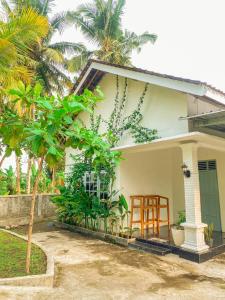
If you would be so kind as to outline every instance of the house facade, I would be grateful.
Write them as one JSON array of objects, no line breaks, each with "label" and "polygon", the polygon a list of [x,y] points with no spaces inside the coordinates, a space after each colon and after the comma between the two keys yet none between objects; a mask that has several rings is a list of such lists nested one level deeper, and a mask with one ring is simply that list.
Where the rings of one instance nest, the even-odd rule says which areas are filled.
[{"label": "house facade", "polygon": [[[135,109],[147,83],[148,87],[141,110],[143,117],[141,122],[144,127],[157,130],[158,138],[150,142],[136,144],[130,132],[126,132],[114,149],[122,151],[123,159],[117,171],[117,179],[116,186],[128,199],[132,195],[139,195],[156,194],[163,195],[169,198],[171,224],[176,223],[179,211],[186,210],[186,221],[183,225],[185,233],[185,241],[181,248],[198,253],[207,251],[208,247],[204,239],[204,228],[213,222],[215,231],[225,232],[225,120],[225,94],[213,87],[201,82],[151,72],[135,68],[123,67],[92,60],[87,65],[74,88],[74,92],[79,94],[86,88],[93,89],[98,85],[104,95],[104,101],[99,102],[95,110],[96,115],[101,114],[104,120],[108,120],[114,108],[115,98],[119,90],[119,100],[123,97],[124,89],[127,84],[126,95],[127,99],[123,111],[123,117],[129,116]],[[72,149],[67,149],[66,164],[68,169],[72,163]],[[84,114],[80,116],[88,127],[90,123],[89,117]],[[190,173],[190,177],[185,176],[182,168],[184,164]],[[103,121],[100,130],[105,133],[106,125]]]}]

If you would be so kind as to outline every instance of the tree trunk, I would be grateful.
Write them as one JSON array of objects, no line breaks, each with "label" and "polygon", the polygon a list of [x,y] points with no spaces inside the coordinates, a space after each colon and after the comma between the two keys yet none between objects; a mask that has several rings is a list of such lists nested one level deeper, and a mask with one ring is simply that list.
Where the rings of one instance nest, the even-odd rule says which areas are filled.
[{"label": "tree trunk", "polygon": [[20,170],[21,172],[20,167],[20,157],[16,156],[16,193],[19,194],[21,193],[20,184],[20,174],[21,176],[20,172],[21,174]]},{"label": "tree trunk", "polygon": [[51,175],[52,179],[51,177],[51,184],[52,190],[54,193],[55,183],[55,168],[52,168],[52,177]]},{"label": "tree trunk", "polygon": [[28,232],[27,250],[26,261],[26,273],[29,274],[30,272],[30,267],[31,249],[31,244],[33,225],[34,217],[34,213],[36,197],[38,189],[38,185],[42,170],[43,163],[44,157],[43,157],[39,160],[38,167],[38,173],[36,178],[35,181],[32,194],[32,199],[31,203],[30,216]]},{"label": "tree trunk", "polygon": [[31,169],[33,162],[33,158],[30,158],[29,156],[28,162],[27,173],[27,177],[26,181],[27,181],[26,193],[29,194],[31,193]]},{"label": "tree trunk", "polygon": [[1,168],[4,161],[6,157],[6,154],[4,154],[1,159],[0,162],[0,168]]}]

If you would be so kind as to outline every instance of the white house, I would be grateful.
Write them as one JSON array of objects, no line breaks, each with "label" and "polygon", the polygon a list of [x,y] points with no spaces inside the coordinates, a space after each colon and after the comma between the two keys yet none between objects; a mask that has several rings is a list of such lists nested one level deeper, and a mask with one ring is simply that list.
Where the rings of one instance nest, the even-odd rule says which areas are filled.
[{"label": "white house", "polygon": [[[168,197],[170,202],[170,215],[171,223],[176,223],[179,210],[186,209],[185,240],[182,248],[199,253],[208,249],[204,239],[204,228],[206,224],[213,223],[216,231],[225,231],[225,93],[205,83],[156,73],[140,69],[120,66],[98,61],[91,60],[84,69],[74,89],[74,93],[81,93],[85,88],[94,89],[98,84],[104,94],[105,100],[97,105],[96,112],[102,115],[104,119],[108,119],[113,109],[115,96],[117,91],[116,80],[118,75],[120,86],[120,96],[123,92],[125,81],[127,77],[127,103],[125,109],[125,115],[129,115],[134,109],[142,93],[146,83],[149,83],[142,110],[143,118],[142,122],[145,127],[158,130],[159,138],[151,142],[136,145],[129,134],[124,135],[120,143],[116,148],[122,151],[124,159],[117,171],[117,186],[128,199],[130,195],[145,194],[160,194]],[[191,177],[184,176],[182,167],[184,163],[191,172]],[[66,163],[68,167],[71,163],[71,150],[68,148]],[[88,124],[89,120],[83,114],[82,119]],[[100,130],[104,131],[104,122]]]}]

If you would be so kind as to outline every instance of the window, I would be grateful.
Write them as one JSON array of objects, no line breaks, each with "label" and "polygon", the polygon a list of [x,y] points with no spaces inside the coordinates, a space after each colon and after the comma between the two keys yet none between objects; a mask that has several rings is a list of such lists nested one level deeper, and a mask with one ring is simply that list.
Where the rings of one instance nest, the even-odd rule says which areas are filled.
[{"label": "window", "polygon": [[212,170],[216,170],[216,161],[214,160],[211,160],[207,161],[199,161],[198,163],[198,167],[199,171],[205,171]]},{"label": "window", "polygon": [[85,191],[90,195],[98,196],[101,199],[106,199],[108,196],[108,183],[106,173],[105,171],[102,171],[100,175],[101,176],[97,176],[95,172],[86,172],[84,176],[84,183]]}]

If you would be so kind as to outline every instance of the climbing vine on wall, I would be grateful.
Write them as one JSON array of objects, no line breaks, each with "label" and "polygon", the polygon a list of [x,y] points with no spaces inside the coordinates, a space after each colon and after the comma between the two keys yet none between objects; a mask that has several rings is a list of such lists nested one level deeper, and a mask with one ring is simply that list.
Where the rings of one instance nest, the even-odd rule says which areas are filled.
[{"label": "climbing vine on wall", "polygon": [[129,116],[125,116],[125,109],[127,104],[128,98],[128,80],[126,77],[124,80],[124,87],[122,93],[120,93],[120,87],[119,76],[116,76],[116,93],[114,101],[114,105],[113,110],[108,120],[103,120],[101,115],[95,117],[94,114],[91,117],[91,126],[92,130],[98,130],[102,121],[107,124],[107,132],[108,140],[112,146],[116,146],[126,132],[129,132],[134,140],[135,143],[142,143],[151,141],[158,138],[156,129],[152,129],[142,126],[141,123],[143,119],[143,115],[141,111],[143,106],[146,94],[149,88],[149,84],[147,83],[145,84],[144,89],[140,97],[137,102],[136,108],[134,110]]}]

